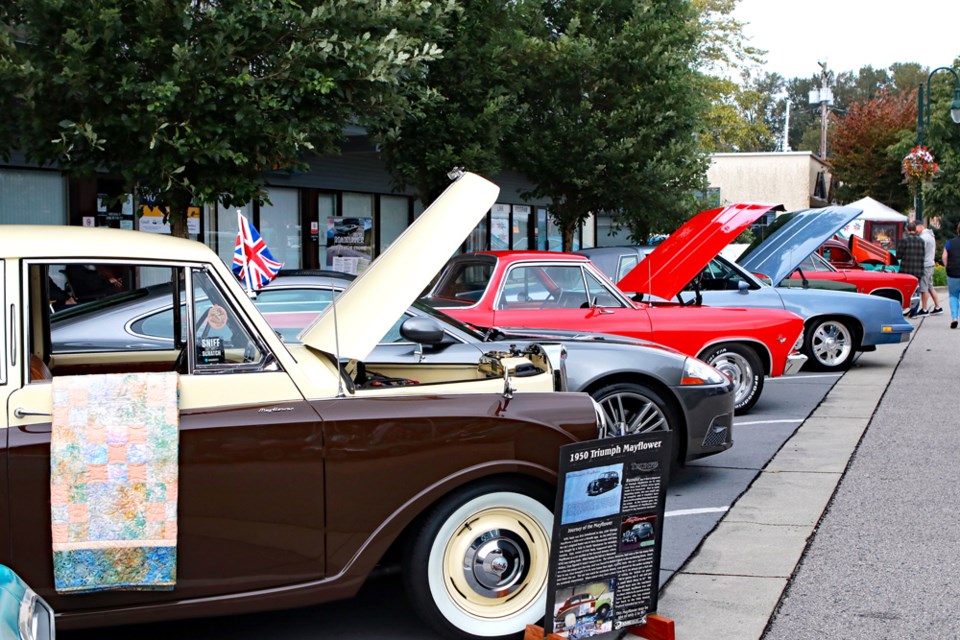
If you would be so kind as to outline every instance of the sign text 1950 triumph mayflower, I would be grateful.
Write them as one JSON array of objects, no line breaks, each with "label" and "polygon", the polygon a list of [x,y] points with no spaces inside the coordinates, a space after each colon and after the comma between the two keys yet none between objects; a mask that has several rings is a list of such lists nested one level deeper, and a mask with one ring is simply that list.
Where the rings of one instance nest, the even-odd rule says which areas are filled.
[{"label": "sign text 1950 triumph mayflower", "polygon": [[[390,547],[401,549],[408,590],[419,612],[442,633],[464,637],[503,637],[518,633],[543,615],[559,445],[597,437],[601,417],[587,394],[556,393],[549,355],[535,344],[523,353],[492,352],[471,365],[411,365],[402,384],[369,385],[362,361],[496,199],[497,186],[465,173],[300,336],[302,344],[284,345],[216,254],[199,243],[129,231],[0,225],[0,308],[3,312],[0,384],[5,451],[0,460],[0,561],[14,568],[57,611],[59,627],[70,628],[293,607],[352,596]],[[88,279],[108,272],[113,288],[83,304],[106,305],[116,296],[137,296],[149,285],[168,282],[174,316],[168,346],[151,350],[85,350],[51,353],[49,317],[57,278],[79,270]]]}]

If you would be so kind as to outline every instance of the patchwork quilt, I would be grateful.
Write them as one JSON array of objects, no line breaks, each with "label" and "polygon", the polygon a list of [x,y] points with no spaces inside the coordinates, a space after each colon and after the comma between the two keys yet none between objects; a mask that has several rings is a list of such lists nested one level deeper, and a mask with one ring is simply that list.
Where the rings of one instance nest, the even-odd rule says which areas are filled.
[{"label": "patchwork quilt", "polygon": [[51,510],[55,588],[60,594],[113,590],[172,590],[176,581],[179,417],[178,406],[178,373],[171,372],[54,377],[51,449]]}]

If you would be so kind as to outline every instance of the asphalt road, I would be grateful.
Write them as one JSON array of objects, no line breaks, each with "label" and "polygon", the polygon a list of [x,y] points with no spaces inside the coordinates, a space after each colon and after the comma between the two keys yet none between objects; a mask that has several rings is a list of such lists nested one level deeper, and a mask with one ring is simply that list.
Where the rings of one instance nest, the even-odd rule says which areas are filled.
[{"label": "asphalt road", "polygon": [[[820,402],[840,376],[836,374],[801,374],[790,378],[768,379],[761,399],[750,414],[736,418],[734,430],[734,447],[724,453],[695,462],[675,474],[668,487],[661,567],[661,585],[682,565],[756,476],[758,472]],[[309,638],[313,640],[352,638],[359,640],[441,640],[438,636],[424,629],[404,596],[401,582],[397,576],[385,576],[370,580],[357,597],[351,600],[295,610],[137,626],[58,632],[60,640],[166,640],[172,636],[202,640],[249,640],[267,638],[282,640]]]}]

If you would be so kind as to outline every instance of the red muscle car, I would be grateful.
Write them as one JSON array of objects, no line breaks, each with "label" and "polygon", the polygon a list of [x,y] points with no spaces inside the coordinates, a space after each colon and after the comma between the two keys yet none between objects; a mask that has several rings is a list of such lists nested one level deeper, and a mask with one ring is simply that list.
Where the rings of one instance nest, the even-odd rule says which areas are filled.
[{"label": "red muscle car", "polygon": [[[912,300],[918,298],[918,279],[912,275],[889,271],[866,271],[850,251],[846,242],[831,238],[799,265],[803,275],[809,280],[827,280],[837,282],[845,282],[855,286],[857,292],[889,298],[899,302],[903,308],[909,308]],[[790,279],[801,279],[801,273],[794,273]]]},{"label": "red muscle car", "polygon": [[550,252],[482,252],[456,256],[448,262],[425,302],[462,321],[484,328],[535,327],[609,333],[655,341],[711,363],[733,380],[736,386],[735,408],[738,414],[746,412],[760,397],[765,375],[778,376],[797,372],[807,358],[794,351],[803,330],[803,319],[784,310],[697,307],[668,302],[635,302],[625,295],[584,256]]}]

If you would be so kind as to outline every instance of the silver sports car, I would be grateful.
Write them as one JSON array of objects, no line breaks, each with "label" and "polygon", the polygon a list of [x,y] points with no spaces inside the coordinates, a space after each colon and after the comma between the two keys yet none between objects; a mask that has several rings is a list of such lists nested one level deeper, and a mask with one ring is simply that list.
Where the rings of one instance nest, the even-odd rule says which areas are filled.
[{"label": "silver sports car", "polygon": [[[732,445],[733,385],[724,375],[704,362],[651,342],[610,335],[524,329],[484,333],[421,304],[413,305],[398,319],[363,365],[372,383],[397,384],[390,371],[395,368],[407,368],[411,362],[430,364],[474,363],[489,350],[522,350],[531,343],[554,344],[564,360],[566,381],[558,381],[558,387],[587,392],[603,406],[610,427],[624,433],[672,430],[677,461],[681,463],[724,451]],[[115,349],[119,345],[131,350],[169,349],[174,341],[173,312],[169,304],[170,294],[148,286],[109,299],[119,301],[110,305],[95,302],[55,311],[52,315],[52,354]],[[282,275],[255,294],[255,303],[266,319],[287,342],[296,342],[298,334],[348,285],[353,276],[336,272],[318,271]],[[230,346],[229,324],[219,329],[225,345]],[[91,343],[91,334],[99,337]]]}]

